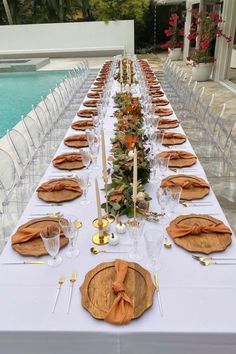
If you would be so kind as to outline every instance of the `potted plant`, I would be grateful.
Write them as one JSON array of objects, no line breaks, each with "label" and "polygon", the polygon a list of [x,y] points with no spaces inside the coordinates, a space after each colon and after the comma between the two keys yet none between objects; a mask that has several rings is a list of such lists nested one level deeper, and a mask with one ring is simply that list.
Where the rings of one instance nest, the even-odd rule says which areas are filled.
[{"label": "potted plant", "polygon": [[168,41],[160,47],[164,49],[166,49],[167,48],[169,53],[168,56],[171,60],[180,60],[182,55],[181,50],[183,46],[183,42],[184,30],[181,26],[181,22],[178,15],[176,13],[172,13],[169,19],[169,28],[164,31],[167,37],[169,37]]},{"label": "potted plant", "polygon": [[222,21],[222,18],[217,12],[213,11],[209,13],[203,11],[197,12],[199,11],[193,8],[192,13],[193,20],[192,22],[190,32],[188,36],[188,40],[196,40],[197,46],[191,56],[187,57],[187,60],[192,61],[193,68],[192,69],[192,74],[193,80],[200,81],[205,81],[209,80],[212,70],[215,59],[212,53],[214,46],[215,41],[217,37],[223,37],[229,43],[233,39],[229,36],[226,36],[222,31],[219,26]]}]

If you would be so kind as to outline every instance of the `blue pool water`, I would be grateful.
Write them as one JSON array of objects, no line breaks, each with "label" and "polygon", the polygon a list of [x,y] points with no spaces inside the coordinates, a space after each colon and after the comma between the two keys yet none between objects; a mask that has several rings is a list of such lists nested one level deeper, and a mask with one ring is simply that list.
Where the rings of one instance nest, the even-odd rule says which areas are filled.
[{"label": "blue pool water", "polygon": [[6,130],[12,128],[19,121],[22,114],[24,115],[31,111],[32,104],[35,105],[41,101],[41,96],[45,96],[49,93],[49,89],[55,88],[56,83],[59,83],[66,76],[66,71],[39,71],[41,72],[7,73],[1,73],[0,76],[0,138],[6,133]]}]

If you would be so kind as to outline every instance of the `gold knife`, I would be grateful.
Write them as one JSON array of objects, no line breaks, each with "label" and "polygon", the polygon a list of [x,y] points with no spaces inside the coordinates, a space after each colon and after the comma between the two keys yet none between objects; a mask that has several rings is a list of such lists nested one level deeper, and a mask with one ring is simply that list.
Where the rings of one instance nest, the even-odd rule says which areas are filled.
[{"label": "gold knife", "polygon": [[4,262],[0,263],[2,265],[13,265],[28,264],[45,264],[48,262],[44,261],[18,261],[16,262]]},{"label": "gold knife", "polygon": [[154,283],[156,288],[155,290],[157,294],[158,302],[161,316],[163,317],[163,310],[161,298],[159,286],[158,277],[157,271],[154,276]]},{"label": "gold knife", "polygon": [[74,284],[75,283],[77,278],[77,274],[76,272],[72,272],[70,278],[70,290],[69,299],[68,303],[67,314],[69,314],[70,310],[71,301],[73,292]]}]

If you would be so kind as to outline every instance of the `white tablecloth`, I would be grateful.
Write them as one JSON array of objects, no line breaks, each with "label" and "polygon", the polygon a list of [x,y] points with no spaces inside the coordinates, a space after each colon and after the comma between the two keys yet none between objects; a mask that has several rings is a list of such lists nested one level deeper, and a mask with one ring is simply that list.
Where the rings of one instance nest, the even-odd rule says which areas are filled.
[{"label": "white tablecloth", "polygon": [[[30,219],[29,215],[33,213],[48,213],[59,210],[65,214],[76,214],[84,225],[80,232],[78,243],[80,254],[75,260],[69,260],[65,255],[65,250],[60,251],[64,261],[59,267],[53,268],[46,265],[0,265],[0,354],[70,354],[74,353],[85,354],[123,354],[138,353],[155,354],[159,353],[172,354],[196,353],[217,354],[236,354],[236,266],[214,266],[204,267],[192,259],[191,254],[173,244],[172,249],[163,249],[161,256],[161,267],[159,274],[164,316],[160,316],[157,300],[154,296],[154,304],[142,317],[124,326],[114,326],[102,321],[95,320],[81,305],[81,297],[79,289],[87,272],[101,262],[115,260],[112,254],[91,255],[89,250],[92,245],[91,239],[94,231],[90,221],[96,217],[96,210],[94,186],[94,177],[87,197],[93,201],[89,206],[80,206],[80,199],[65,203],[67,206],[48,206],[34,195],[19,222],[18,226]],[[223,213],[212,191],[206,198],[214,206],[192,207],[186,208],[180,205],[175,216],[188,213],[208,213],[227,223]],[[111,100],[104,127],[108,153],[115,119],[111,117],[114,104]],[[70,314],[66,313],[69,291],[69,276],[72,271],[78,272],[78,280],[75,285]],[[0,257],[0,262],[22,260],[21,256],[14,252],[9,241]],[[52,304],[55,297],[57,280],[61,274],[65,274],[66,282],[62,289],[55,313],[51,313]],[[63,175],[67,172],[59,173],[51,164],[41,182],[53,177]],[[187,171],[200,177],[207,178],[199,162]],[[153,198],[150,209],[158,210],[154,186],[150,184],[145,187]],[[115,247],[129,250],[131,246],[127,234],[120,236],[120,245]],[[236,256],[235,236],[231,245],[224,253],[225,256]],[[193,152],[189,141],[176,148]],[[147,257],[143,239],[141,245],[145,255],[140,264],[145,267]],[[57,154],[72,150],[61,143]],[[76,134],[70,127],[66,135]],[[146,228],[155,227],[155,223],[147,223]],[[101,172],[99,170],[99,183],[102,188]],[[114,81],[114,93],[118,87]],[[174,130],[182,132],[181,127]],[[129,259],[125,255],[119,258]],[[98,163],[101,167],[101,158]]]}]

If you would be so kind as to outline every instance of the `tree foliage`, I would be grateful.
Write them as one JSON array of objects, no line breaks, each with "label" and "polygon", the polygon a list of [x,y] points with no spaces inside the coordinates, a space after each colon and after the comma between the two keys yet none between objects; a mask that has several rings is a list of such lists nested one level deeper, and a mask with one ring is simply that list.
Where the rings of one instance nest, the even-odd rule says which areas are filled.
[{"label": "tree foliage", "polygon": [[142,21],[144,12],[145,12],[149,4],[149,0],[90,0],[91,10],[94,15],[96,19],[104,21],[115,20],[134,19],[139,22]]}]

